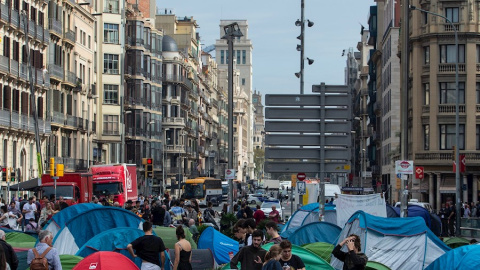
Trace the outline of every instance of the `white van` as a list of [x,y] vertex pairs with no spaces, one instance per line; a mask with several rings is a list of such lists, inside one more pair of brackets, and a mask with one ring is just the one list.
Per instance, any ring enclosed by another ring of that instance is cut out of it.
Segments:
[[[433,208],[430,203],[426,202],[419,202],[418,199],[411,199],[408,203],[408,205],[415,205],[420,206],[426,209],[431,213],[435,212],[434,211]],[[395,207],[400,207],[401,202],[397,202],[395,205]]]

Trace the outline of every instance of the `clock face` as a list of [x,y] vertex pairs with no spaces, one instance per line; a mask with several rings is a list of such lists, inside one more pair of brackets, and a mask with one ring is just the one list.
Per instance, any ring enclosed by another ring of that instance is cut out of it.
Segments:
[[253,98],[253,102],[257,102],[259,100],[257,98]]

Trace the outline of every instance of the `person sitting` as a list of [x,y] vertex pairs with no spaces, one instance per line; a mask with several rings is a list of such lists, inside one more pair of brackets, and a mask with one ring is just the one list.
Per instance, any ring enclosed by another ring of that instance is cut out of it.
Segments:
[[0,208],[1,209],[0,224],[1,227],[10,228],[9,221],[9,216],[7,210],[7,206],[3,205]]
[[34,218],[30,218],[28,222],[25,227],[25,231],[37,232],[39,229],[39,227],[37,223],[36,223]]

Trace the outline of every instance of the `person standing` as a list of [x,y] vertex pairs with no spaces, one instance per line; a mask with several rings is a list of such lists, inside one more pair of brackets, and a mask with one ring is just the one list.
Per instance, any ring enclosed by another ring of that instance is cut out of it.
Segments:
[[5,252],[6,261],[10,267],[11,270],[16,270],[18,267],[19,261],[15,252],[11,245],[6,242],[5,239],[5,232],[2,230],[0,230],[0,244],[3,248],[4,254]]
[[455,204],[452,203],[449,208],[449,211],[450,213],[448,217],[449,233],[451,237],[454,237],[455,235],[455,229],[456,213],[456,209]]
[[256,206],[256,210],[253,215],[254,220],[255,218],[256,224],[257,225],[263,220],[266,218],[265,215],[265,213],[261,210],[261,206],[257,204]]
[[27,222],[32,218],[35,219],[35,214],[37,211],[36,205],[37,204],[33,203],[33,197],[30,197],[27,203],[23,205],[22,212],[24,214],[26,223]]
[[231,259],[230,266],[231,269],[238,269],[237,265],[239,261],[241,264],[241,270],[261,270],[263,265],[263,261],[266,255],[266,251],[260,247],[264,236],[262,230],[255,230],[252,235],[252,244],[244,247]]
[[62,270],[62,267],[57,249],[52,247],[53,237],[52,233],[47,230],[42,230],[38,235],[39,242],[35,248],[28,250],[27,259],[27,263],[29,266],[34,259],[39,256],[46,258],[49,265],[49,270]]
[[192,253],[192,249],[191,245],[185,238],[185,233],[183,228],[182,225],[178,225],[176,231],[176,236],[178,241],[175,245],[175,258],[174,263],[173,270],[192,270],[191,261]]
[[[165,259],[164,251],[166,250],[163,240],[159,237],[153,235],[152,227],[152,223],[146,220],[143,224],[143,230],[145,235],[138,238],[131,243],[127,245],[127,249],[132,257],[138,257],[142,259],[142,263],[141,270],[157,270],[164,269]],[[134,249],[136,252],[135,254]]]
[[279,261],[284,270],[305,270],[305,265],[301,258],[299,256],[292,254],[292,245],[290,241],[288,240],[283,240],[280,244],[281,250],[282,248],[282,253],[281,257]]
[[156,202],[151,205],[154,205],[152,210],[151,211],[153,224],[159,226],[163,226],[165,214],[165,208],[164,210],[161,206],[161,202],[159,201]]
[[448,236],[448,221],[447,208],[445,207],[445,203],[442,203],[441,205],[441,209],[439,210],[438,215],[441,219],[442,228],[441,231],[441,235],[444,236]]
[[278,230],[277,223],[276,223],[272,221],[268,221],[265,226],[266,232],[271,238],[270,238],[269,242],[273,242],[275,244],[280,244],[282,241],[282,237],[278,234]]
[[270,248],[265,257],[265,262],[263,265],[262,270],[283,270],[279,260],[281,257],[281,249],[279,245],[275,244],[270,247]]
[[[343,270],[364,270],[368,261],[368,257],[363,253],[361,253],[361,244],[359,236],[355,235],[356,234],[352,234],[346,238],[339,244],[335,247],[332,253],[336,258],[345,263],[343,265]],[[346,243],[347,245],[348,252],[341,251],[341,249]]]
[[279,213],[276,209],[276,206],[274,205],[273,204],[271,208],[272,210],[269,214],[269,219],[270,219],[276,223],[279,223],[279,219],[280,219]]

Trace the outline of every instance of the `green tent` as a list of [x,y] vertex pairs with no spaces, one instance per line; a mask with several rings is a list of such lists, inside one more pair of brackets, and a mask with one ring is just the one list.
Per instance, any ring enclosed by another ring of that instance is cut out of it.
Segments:
[[368,261],[366,266],[365,270],[391,270],[390,268],[378,262],[370,261]]
[[21,232],[9,232],[5,234],[5,241],[10,244],[13,248],[32,248],[34,247],[37,240],[36,238],[28,234]]
[[449,246],[449,247],[453,249],[461,246],[468,245],[469,245],[469,240],[464,238],[459,237],[455,237],[449,238],[450,237],[446,237],[444,238],[443,239],[444,243]]
[[[83,257],[73,255],[63,254],[61,255],[59,255],[62,267],[63,270],[70,270],[74,268],[83,258]],[[28,266],[27,270],[31,269]],[[19,267],[18,269],[23,269]]]
[[[322,269],[329,270],[334,270],[334,268],[326,261],[316,254],[306,249],[296,245],[292,245],[292,254],[296,255],[300,257],[304,263],[306,267],[306,270],[318,270]],[[265,249],[265,250],[269,250],[273,243],[269,243],[261,247]]]
[[[174,246],[176,242],[178,242],[176,235],[176,228],[166,227],[160,226],[156,226],[153,230],[157,236],[161,237],[164,243],[166,248],[170,249],[174,249]],[[186,239],[186,240],[190,242],[192,249],[197,249],[197,245],[193,239],[192,236],[191,232],[186,228],[184,228]]]
[[319,256],[323,259],[328,262],[330,262],[331,256],[331,254],[335,246],[329,243],[321,242],[315,242],[317,243],[312,243],[303,245],[302,247],[314,253]]

